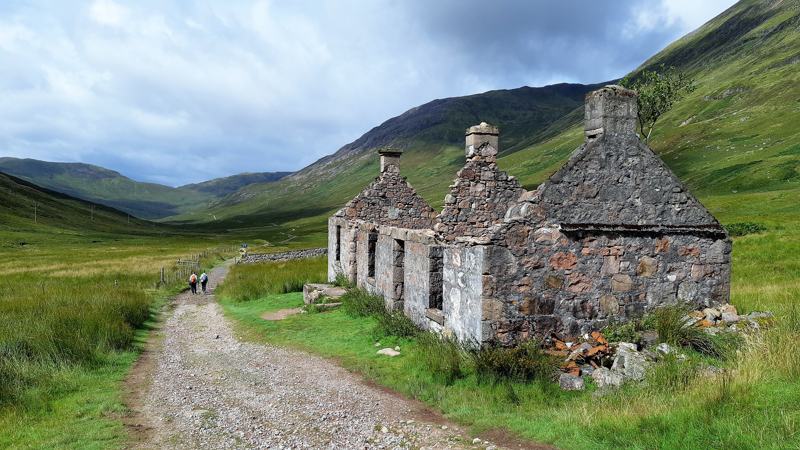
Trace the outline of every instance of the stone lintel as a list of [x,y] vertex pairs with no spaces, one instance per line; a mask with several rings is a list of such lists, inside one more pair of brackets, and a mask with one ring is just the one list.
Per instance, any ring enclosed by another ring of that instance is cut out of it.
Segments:
[[433,308],[428,308],[425,313],[426,318],[440,325],[444,325],[444,316],[442,310]]

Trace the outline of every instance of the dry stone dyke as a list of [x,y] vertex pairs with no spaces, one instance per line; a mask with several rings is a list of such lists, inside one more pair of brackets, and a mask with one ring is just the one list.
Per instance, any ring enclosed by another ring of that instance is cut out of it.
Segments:
[[275,253],[250,253],[243,257],[236,262],[239,264],[246,264],[266,262],[281,261],[319,257],[327,254],[328,249],[324,248],[314,248],[310,249],[306,249]]

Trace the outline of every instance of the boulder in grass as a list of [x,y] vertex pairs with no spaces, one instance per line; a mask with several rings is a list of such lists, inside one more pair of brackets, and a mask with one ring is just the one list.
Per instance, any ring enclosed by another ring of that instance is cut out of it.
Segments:
[[721,319],[725,324],[732,324],[737,323],[740,319],[740,318],[737,314],[733,313],[726,312],[722,312]]
[[622,374],[612,371],[604,367],[602,367],[595,370],[592,374],[592,378],[597,386],[601,388],[618,387],[622,385],[624,381]]
[[649,364],[645,357],[642,353],[638,352],[635,344],[621,342],[618,346],[617,353],[611,370],[621,374],[626,379],[630,379],[639,381],[644,379],[647,367]]
[[657,351],[665,355],[667,355],[673,352],[674,350],[669,344],[665,343],[660,343],[656,348]]
[[399,356],[400,352],[395,350],[391,348],[384,348],[378,351],[377,350],[377,354],[383,355],[391,357]]
[[559,378],[559,384],[561,389],[573,391],[574,390],[583,390],[585,386],[584,381],[582,377],[573,375],[568,373],[562,373]]

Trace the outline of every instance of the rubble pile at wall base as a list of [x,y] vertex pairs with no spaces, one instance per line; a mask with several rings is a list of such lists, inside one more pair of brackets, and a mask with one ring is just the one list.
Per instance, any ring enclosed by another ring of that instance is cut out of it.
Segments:
[[[563,358],[559,380],[560,387],[565,390],[583,390],[590,379],[598,389],[617,388],[628,382],[643,382],[650,368],[668,358],[674,358],[680,361],[687,361],[690,357],[683,352],[684,348],[659,341],[658,333],[652,330],[641,331],[641,338],[634,342],[610,342],[601,332],[593,332],[584,336],[579,342],[564,342],[556,338],[550,339],[550,348],[545,353]],[[754,312],[740,316],[733,305],[727,304],[717,308],[708,308],[688,312],[681,320],[684,327],[697,328],[707,335],[712,336],[724,333],[740,335],[759,332],[765,324],[771,323],[774,314],[767,312]],[[721,368],[702,362],[702,370],[698,370],[699,376],[711,376],[724,372]]]

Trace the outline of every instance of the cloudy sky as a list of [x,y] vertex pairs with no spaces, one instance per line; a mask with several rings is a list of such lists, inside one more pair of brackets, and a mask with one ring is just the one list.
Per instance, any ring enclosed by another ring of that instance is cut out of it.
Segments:
[[0,155],[96,164],[119,171],[132,178],[176,185],[247,171],[296,170],[332,152],[388,118],[433,99],[525,85],[537,86],[561,82],[596,82],[620,77],[670,42],[697,27],[733,4],[734,0],[499,0],[494,2],[454,0],[169,1],[165,0],[28,1],[2,0],[0,10]]

